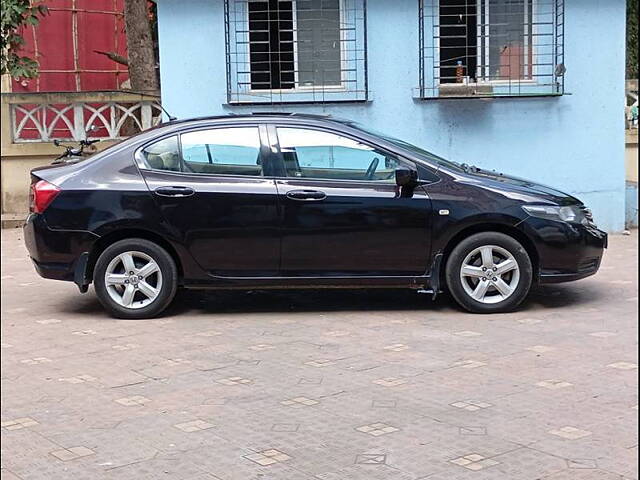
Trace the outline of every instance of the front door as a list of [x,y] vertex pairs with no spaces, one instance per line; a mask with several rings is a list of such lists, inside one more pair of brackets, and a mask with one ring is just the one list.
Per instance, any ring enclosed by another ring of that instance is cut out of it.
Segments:
[[430,255],[430,225],[431,203],[426,191],[418,186],[408,194],[395,185],[395,169],[404,162],[393,155],[349,137],[317,129],[279,126],[277,130],[280,158],[287,176],[276,180],[282,211],[282,245],[281,276],[408,276],[421,275],[426,272]]
[[141,153],[146,168],[142,170],[145,180],[173,235],[180,240],[203,269],[216,276],[272,276],[278,274],[280,255],[279,222],[277,203],[277,192],[274,180],[264,177],[266,167],[262,159],[260,135],[258,126],[241,126],[189,131],[178,136],[169,137],[146,147]]

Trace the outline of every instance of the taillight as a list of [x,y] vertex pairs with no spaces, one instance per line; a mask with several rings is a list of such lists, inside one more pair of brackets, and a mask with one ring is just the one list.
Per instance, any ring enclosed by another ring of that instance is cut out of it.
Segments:
[[31,185],[30,198],[30,211],[34,213],[43,213],[46,209],[60,192],[60,188],[44,180],[40,180]]

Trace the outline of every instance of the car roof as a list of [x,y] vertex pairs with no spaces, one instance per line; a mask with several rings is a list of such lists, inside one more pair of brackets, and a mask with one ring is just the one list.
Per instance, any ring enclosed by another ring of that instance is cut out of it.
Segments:
[[173,125],[202,122],[207,122],[219,120],[251,120],[264,119],[275,120],[304,119],[316,121],[325,121],[334,123],[347,124],[351,123],[351,120],[334,117],[328,114],[316,114],[293,112],[266,112],[237,113],[233,113],[222,115],[204,116],[172,120],[161,125]]

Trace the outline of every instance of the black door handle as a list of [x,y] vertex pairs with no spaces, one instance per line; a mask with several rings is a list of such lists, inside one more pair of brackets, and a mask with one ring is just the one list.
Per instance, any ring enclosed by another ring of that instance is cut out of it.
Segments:
[[325,192],[314,190],[292,190],[286,193],[286,197],[293,200],[300,201],[319,201],[324,200],[327,196]]
[[164,186],[162,187],[157,187],[154,191],[157,195],[169,197],[185,197],[193,195],[195,191],[192,187],[174,186]]

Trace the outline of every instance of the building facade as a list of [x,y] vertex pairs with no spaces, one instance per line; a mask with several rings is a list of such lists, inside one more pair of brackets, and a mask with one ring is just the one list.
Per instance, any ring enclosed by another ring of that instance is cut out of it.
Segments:
[[327,114],[354,120],[418,145],[448,159],[516,175],[562,189],[579,197],[591,207],[600,226],[609,231],[622,231],[625,217],[624,101],[625,0],[162,0],[158,0],[162,104],[173,115],[183,117],[264,111],[290,111]]

